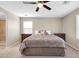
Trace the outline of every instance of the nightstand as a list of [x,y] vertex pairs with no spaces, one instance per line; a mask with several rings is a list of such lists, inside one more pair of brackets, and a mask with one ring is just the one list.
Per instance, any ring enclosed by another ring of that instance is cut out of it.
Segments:
[[55,33],[53,34],[61,38],[65,41],[66,41],[66,40],[65,36],[66,37],[65,33]]
[[32,35],[33,34],[21,34],[21,42],[26,38]]

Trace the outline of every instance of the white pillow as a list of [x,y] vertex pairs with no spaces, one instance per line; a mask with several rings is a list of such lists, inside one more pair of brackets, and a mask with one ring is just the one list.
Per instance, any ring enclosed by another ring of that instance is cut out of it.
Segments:
[[37,30],[36,29],[35,34],[42,34],[38,32],[40,31],[39,30]]
[[52,34],[52,33],[49,29],[47,32],[48,34]]
[[35,34],[38,34],[38,31],[36,29]]

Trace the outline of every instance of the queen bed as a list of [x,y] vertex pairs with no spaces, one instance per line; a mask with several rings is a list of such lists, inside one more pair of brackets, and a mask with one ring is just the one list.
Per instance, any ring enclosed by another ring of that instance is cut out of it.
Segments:
[[20,46],[20,51],[22,55],[31,56],[64,56],[65,54],[65,41],[61,38],[55,35],[51,35],[39,34],[34,34],[24,39]]

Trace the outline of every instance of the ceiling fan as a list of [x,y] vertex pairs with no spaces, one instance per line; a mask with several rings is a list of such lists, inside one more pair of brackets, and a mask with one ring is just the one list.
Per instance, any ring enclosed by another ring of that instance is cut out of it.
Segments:
[[33,2],[29,1],[31,2],[27,1],[29,2],[23,1],[24,4],[37,4],[37,7],[35,11],[38,12],[41,7],[43,7],[47,9],[47,10],[51,10],[51,8],[44,4],[49,2],[51,1],[31,1]]

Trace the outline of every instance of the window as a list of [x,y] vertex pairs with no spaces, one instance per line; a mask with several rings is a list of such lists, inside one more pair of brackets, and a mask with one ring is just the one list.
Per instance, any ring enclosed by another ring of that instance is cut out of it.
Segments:
[[32,21],[23,21],[23,33],[32,34]]
[[77,15],[76,18],[76,39],[79,39],[79,15]]

